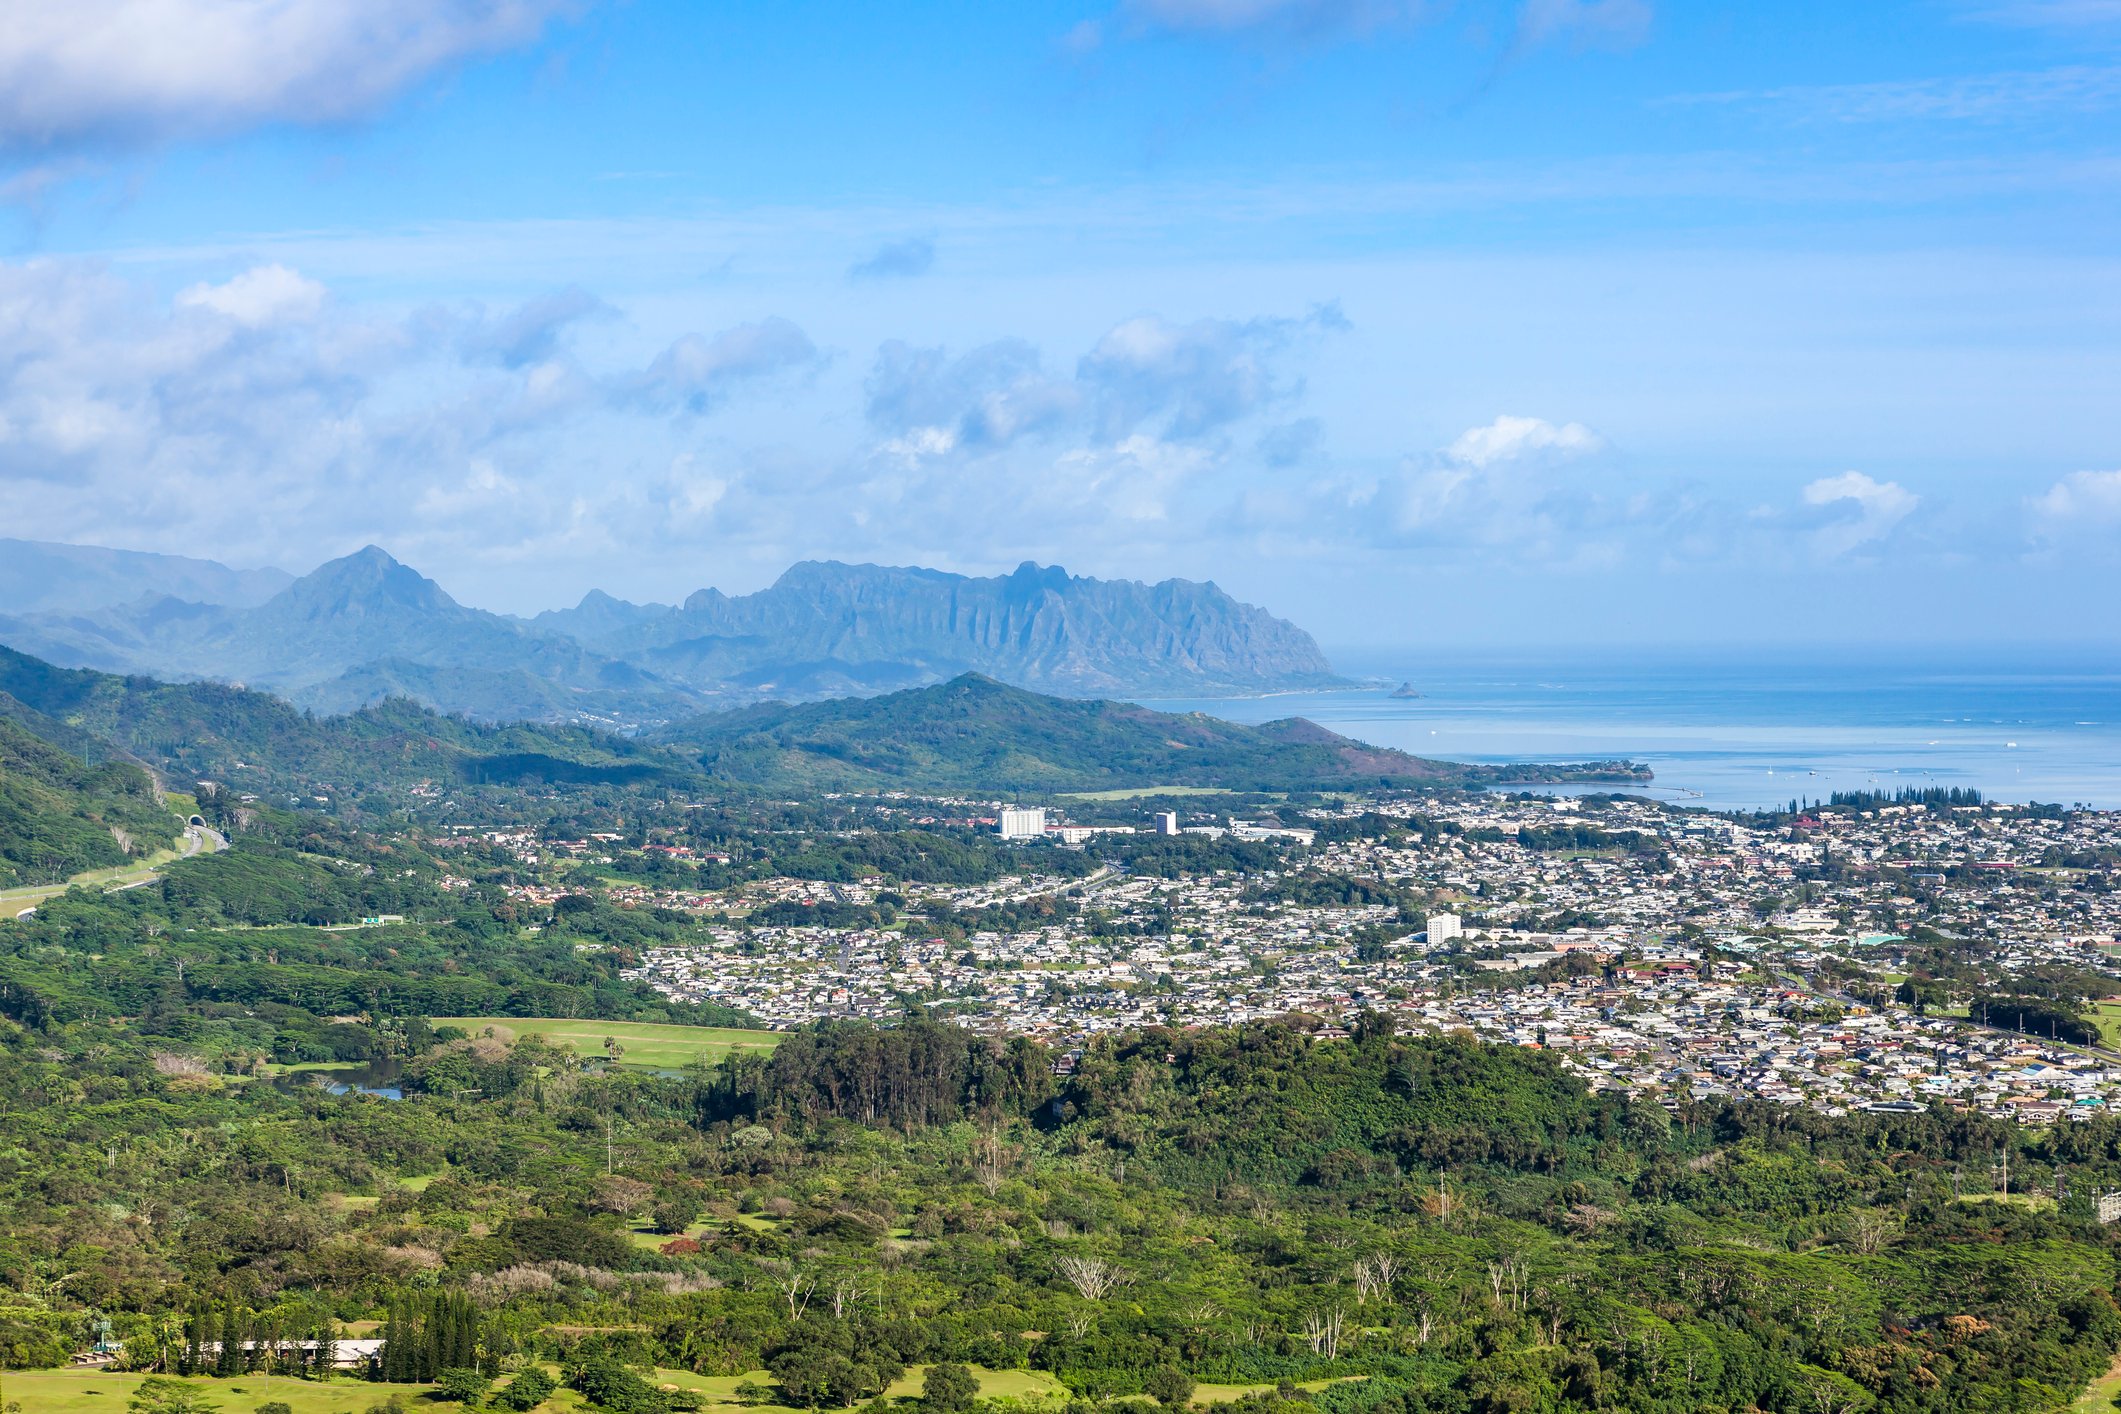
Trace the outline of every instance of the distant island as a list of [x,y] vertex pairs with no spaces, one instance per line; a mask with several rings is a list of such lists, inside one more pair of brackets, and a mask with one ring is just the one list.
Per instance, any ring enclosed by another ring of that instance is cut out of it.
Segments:
[[1393,699],[1411,700],[1422,698],[1423,694],[1414,688],[1410,682],[1403,682],[1387,696]]

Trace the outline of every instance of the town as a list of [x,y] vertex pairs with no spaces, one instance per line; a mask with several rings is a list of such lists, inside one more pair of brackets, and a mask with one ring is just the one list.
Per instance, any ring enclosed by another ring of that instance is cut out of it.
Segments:
[[[1331,1039],[1371,1013],[1406,1031],[1451,1032],[1555,1051],[1592,1086],[1670,1098],[1751,1097],[1835,1112],[1944,1104],[2034,1123],[2092,1116],[2121,1101],[2121,1055],[2102,1044],[2099,998],[2121,988],[2109,960],[2121,922],[2121,816],[2106,812],[1876,801],[1767,816],[1720,816],[1637,798],[1471,795],[1339,804],[1255,820],[1212,811],[1154,812],[1137,826],[1077,825],[1051,813],[962,800],[871,801],[879,819],[953,819],[1022,843],[1023,872],[973,886],[760,879],[718,892],[612,884],[613,902],[685,910],[700,918],[696,939],[647,951],[631,974],[677,1000],[720,1002],[783,1029],[831,1018],[895,1019],[915,1005],[974,1029],[1038,1037],[1067,1051],[1099,1032],[1293,1018]],[[1084,873],[1043,872],[1114,830],[1248,840],[1275,850],[1269,867],[1162,876],[1108,863]],[[2076,1043],[2047,1024],[1980,1014],[1984,996],[2046,995],[2060,978],[2096,1014]],[[894,922],[837,926],[785,921],[792,905],[856,910],[882,899],[905,909]],[[520,832],[493,832],[526,863],[616,847],[616,840],[543,842]],[[930,927],[930,919],[1022,918],[1037,903],[1036,921],[1009,927]],[[552,902],[574,883],[517,885],[531,899]],[[700,852],[651,842],[666,861]]]

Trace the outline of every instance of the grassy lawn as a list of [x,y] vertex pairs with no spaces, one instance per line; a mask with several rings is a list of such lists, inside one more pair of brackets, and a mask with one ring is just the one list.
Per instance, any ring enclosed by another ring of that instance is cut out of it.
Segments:
[[[1268,1392],[1278,1387],[1273,1383],[1241,1385],[1203,1383],[1196,1385],[1193,1401],[1196,1405],[1233,1402],[1249,1395]],[[1337,1379],[1327,1379],[1299,1382],[1298,1388],[1312,1393],[1346,1380],[1367,1378],[1363,1376],[1344,1376]]]
[[2099,1029],[2103,1040],[2110,1047],[2121,1046],[2121,1002],[2103,1000],[2094,1004],[2093,1012],[2090,1018]]
[[2121,1397],[2121,1355],[2117,1357],[2105,1374],[2095,1379],[2070,1407],[2070,1414],[2111,1414],[2117,1397]]
[[[417,1414],[460,1414],[461,1405],[432,1398],[430,1386],[370,1383],[349,1376],[324,1383],[248,1376],[225,1380],[201,1378],[190,1381],[226,1414],[252,1414],[261,1403],[285,1401],[296,1414],[362,1414],[394,1393],[403,1394]],[[65,1370],[8,1372],[0,1378],[6,1400],[19,1402],[24,1414],[121,1414],[143,1375]],[[771,1389],[775,1381],[763,1370],[735,1376],[702,1376],[680,1370],[659,1370],[655,1379],[706,1395],[708,1413],[801,1414],[777,1403],[744,1404],[736,1389],[746,1382]],[[1064,1386],[1043,1371],[995,1370],[972,1366],[982,1398],[1034,1399],[1065,1396]],[[1195,1403],[1229,1402],[1274,1386],[1201,1384],[1196,1390]],[[919,1396],[927,1366],[914,1366],[886,1391],[886,1399],[909,1402]],[[562,1389],[539,1408],[550,1412],[583,1408],[575,1391]],[[2092,1389],[2121,1385],[2121,1363]],[[1334,1381],[1307,1381],[1300,1387],[1315,1391]]]
[[[285,1401],[296,1414],[360,1414],[398,1392],[424,1414],[455,1414],[462,1406],[425,1397],[429,1386],[371,1383],[350,1376],[323,1383],[250,1375],[227,1380],[197,1379],[190,1381],[226,1414],[253,1414],[258,1405],[273,1401]],[[6,1401],[19,1402],[24,1414],[123,1414],[131,1394],[144,1377],[138,1373],[55,1371],[11,1371],[0,1377]]]
[[2051,1196],[2029,1193],[1988,1193],[1963,1195],[1957,1201],[1968,1204],[1992,1203],[2009,1205],[2036,1211],[2053,1210],[2057,1205]]
[[[658,1380],[702,1393],[708,1400],[707,1411],[747,1409],[756,1414],[798,1414],[782,1406],[769,1403],[750,1405],[741,1404],[736,1392],[737,1386],[747,1382],[771,1389],[775,1385],[772,1376],[762,1370],[735,1376],[702,1376],[683,1371],[659,1370]],[[1042,1372],[1016,1370],[996,1371],[972,1365],[982,1398],[1036,1398],[1061,1395],[1066,1391],[1056,1379]],[[914,1366],[888,1388],[884,1398],[910,1400],[919,1397],[927,1366]]]
[[435,1017],[435,1024],[461,1027],[475,1035],[490,1027],[503,1038],[537,1036],[586,1058],[605,1055],[604,1038],[616,1038],[622,1049],[620,1065],[650,1069],[682,1069],[698,1058],[713,1064],[738,1051],[769,1052],[783,1039],[775,1032],[663,1024],[571,1019],[487,1018]]

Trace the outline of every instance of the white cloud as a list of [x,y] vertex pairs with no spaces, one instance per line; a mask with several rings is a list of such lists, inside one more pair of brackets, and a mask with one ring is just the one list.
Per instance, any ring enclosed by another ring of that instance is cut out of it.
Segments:
[[1920,498],[1896,482],[1880,482],[1863,473],[1853,471],[1815,480],[1803,488],[1802,497],[1804,504],[1832,514],[1811,531],[1819,552],[1827,558],[1838,558],[1866,544],[1881,540],[1918,508]]
[[1171,497],[1188,481],[1208,469],[1211,460],[1201,449],[1137,434],[1126,437],[1109,448],[1074,449],[1060,456],[1055,469],[1068,496],[1086,498],[1126,523],[1162,522],[1169,518]]
[[14,533],[88,543],[183,547],[245,563],[281,562],[297,568],[321,547],[385,540],[440,567],[503,561],[526,545],[594,547],[614,558],[633,543],[664,543],[719,512],[719,475],[696,474],[652,505],[653,469],[692,449],[699,424],[667,412],[725,400],[752,379],[811,349],[795,326],[772,320],[673,344],[648,388],[641,373],[592,374],[549,347],[550,328],[596,303],[569,295],[496,319],[429,309],[398,319],[367,316],[290,267],[264,266],[160,300],[150,288],[83,260],[0,262],[0,522]]
[[1491,423],[1464,431],[1443,452],[1448,461],[1479,469],[1544,453],[1567,457],[1593,453],[1603,448],[1602,438],[1581,423],[1556,424],[1534,417],[1500,415]]
[[2034,512],[2056,530],[2121,525],[2121,470],[2073,472],[2057,482],[2032,502]]
[[[1588,533],[1635,517],[1600,500],[1595,488],[1587,491],[1555,475],[1563,465],[1605,449],[1605,440],[1583,423],[1555,423],[1535,417],[1504,415],[1487,424],[1465,430],[1441,451],[1410,458],[1377,489],[1381,512],[1348,516],[1350,533],[1362,539],[1397,543],[1511,545],[1530,553],[1546,554],[1555,545],[1574,536],[1573,554],[1580,555],[1592,543]],[[1348,499],[1337,487],[1328,494],[1335,502]]]
[[1073,379],[1052,373],[1037,348],[1020,339],[995,340],[952,360],[943,349],[921,349],[896,340],[882,344],[866,383],[868,421],[889,437],[877,450],[902,462],[960,453],[989,455],[1022,439],[1068,433],[1109,449],[1141,433],[1159,444],[1217,437],[1234,424],[1295,397],[1302,384],[1281,370],[1290,348],[1308,335],[1347,327],[1336,306],[1325,305],[1300,318],[1205,319],[1179,324],[1149,313],[1113,325],[1078,361]]
[[551,17],[575,9],[575,0],[13,0],[0,27],[0,150],[52,148],[84,143],[131,143],[232,131],[274,121],[331,122],[362,116],[421,78],[466,57],[535,40]]
[[178,307],[209,310],[249,329],[313,320],[325,305],[326,287],[281,264],[255,266],[219,285],[198,283],[178,293],[175,302]]

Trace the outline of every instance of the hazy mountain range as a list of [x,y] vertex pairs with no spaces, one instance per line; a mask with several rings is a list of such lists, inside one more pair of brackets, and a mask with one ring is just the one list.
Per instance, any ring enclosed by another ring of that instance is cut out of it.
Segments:
[[733,597],[705,588],[678,606],[636,605],[593,591],[577,607],[525,620],[460,605],[432,581],[373,546],[294,579],[277,571],[238,571],[201,559],[0,540],[0,643],[64,666],[246,684],[322,711],[344,711],[394,696],[488,720],[588,720],[632,724],[671,720],[716,707],[876,693],[943,681],[966,672],[1065,696],[1249,693],[1339,682],[1309,634],[1261,609],[1238,602],[1211,583],[1100,581],[1026,563],[1012,575],[977,578],[924,569],[804,562],[758,593]]

